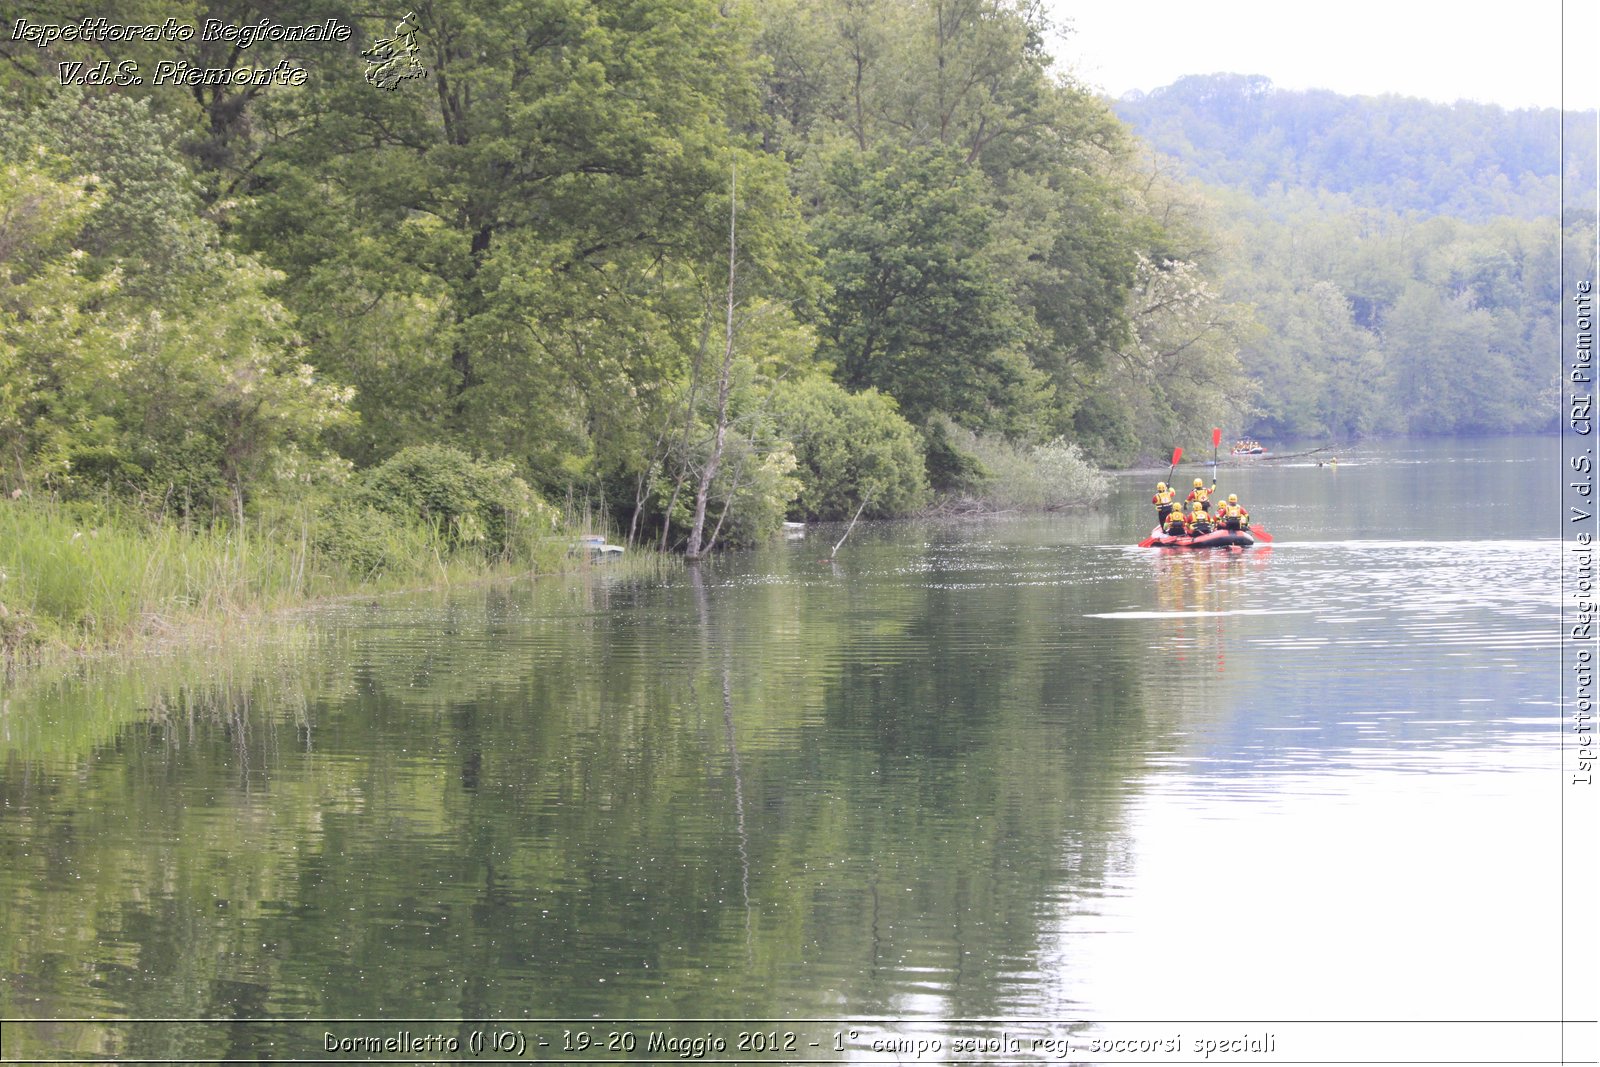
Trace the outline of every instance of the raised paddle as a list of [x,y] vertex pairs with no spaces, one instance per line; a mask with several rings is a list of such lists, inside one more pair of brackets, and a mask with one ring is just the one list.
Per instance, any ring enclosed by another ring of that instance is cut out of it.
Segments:
[[[1216,478],[1217,450],[1220,445],[1221,435],[1221,428],[1213,428],[1212,438],[1214,450],[1213,467],[1213,485],[1215,485]],[[1251,526],[1250,531],[1260,542],[1271,544],[1273,540],[1271,534],[1257,526]]]
[[[1175,447],[1172,454],[1167,483],[1170,485],[1175,469],[1182,456],[1182,447]],[[1165,536],[1158,527],[1155,533],[1139,542],[1137,547],[1143,548],[1152,547],[1155,541]]]
[[[1175,447],[1172,454],[1167,483],[1170,487],[1176,466],[1182,457],[1182,447]],[[1161,533],[1158,526],[1157,533],[1139,542],[1138,547],[1151,547],[1156,539],[1165,535]]]

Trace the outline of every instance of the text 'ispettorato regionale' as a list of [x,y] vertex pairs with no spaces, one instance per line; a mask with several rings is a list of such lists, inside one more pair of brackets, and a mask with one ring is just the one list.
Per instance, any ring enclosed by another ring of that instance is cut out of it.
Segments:
[[[138,24],[116,23],[100,16],[69,23],[36,23],[20,18],[13,25],[10,39],[30,42],[43,49],[64,42],[110,43],[225,42],[243,50],[261,42],[348,42],[354,29],[334,18],[311,24],[284,24],[265,19],[252,23],[236,24],[208,18],[197,27],[168,17],[163,23]],[[307,81],[307,70],[284,59],[270,67],[204,67],[185,60],[159,60],[149,74],[150,85],[299,85]],[[57,65],[61,85],[143,85],[147,77],[135,60],[93,62],[62,60]]]

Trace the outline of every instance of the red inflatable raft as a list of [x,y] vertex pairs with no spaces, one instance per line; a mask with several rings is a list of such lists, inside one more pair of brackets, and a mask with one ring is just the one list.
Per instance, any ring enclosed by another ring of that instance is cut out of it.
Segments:
[[1195,537],[1174,537],[1163,534],[1160,527],[1156,527],[1141,545],[1149,547],[1176,548],[1247,547],[1256,544],[1256,538],[1248,531],[1232,531],[1224,529]]

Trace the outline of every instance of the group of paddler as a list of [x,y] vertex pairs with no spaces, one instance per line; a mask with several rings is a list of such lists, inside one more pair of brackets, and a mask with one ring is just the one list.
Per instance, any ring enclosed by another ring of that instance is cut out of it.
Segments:
[[[1225,500],[1212,500],[1216,495],[1216,453],[1222,437],[1221,428],[1212,428],[1213,453],[1211,486],[1207,487],[1201,477],[1194,478],[1192,490],[1180,500],[1179,489],[1158,481],[1152,503],[1157,507],[1157,528],[1138,546],[1177,544],[1181,547],[1189,545],[1191,540],[1215,533],[1235,535],[1199,542],[1207,548],[1213,544],[1242,545],[1272,541],[1272,536],[1260,527],[1252,528],[1249,513],[1240,503],[1237,494],[1229,494]],[[1182,456],[1183,448],[1174,448],[1168,479],[1172,477]],[[1176,543],[1177,538],[1192,539]]]
[[1178,499],[1177,490],[1159,481],[1151,503],[1157,507],[1157,525],[1165,535],[1172,537],[1193,537],[1211,533],[1218,529],[1239,532],[1250,529],[1249,513],[1240,503],[1236,494],[1229,494],[1225,501],[1218,501],[1213,509],[1216,481],[1207,488],[1202,478],[1195,478],[1191,492],[1183,500]]

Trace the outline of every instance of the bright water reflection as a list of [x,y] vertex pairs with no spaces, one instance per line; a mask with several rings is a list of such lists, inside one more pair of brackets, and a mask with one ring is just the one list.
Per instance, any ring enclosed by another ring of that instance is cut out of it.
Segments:
[[178,1017],[237,1021],[142,1029],[70,1024],[10,1029],[6,1053],[108,1052],[154,1057],[307,1053],[314,1035],[248,1025],[258,1018],[919,1018],[949,1036],[964,1030],[939,1018],[1009,1020],[1014,1033],[1059,1033],[1040,1019],[1452,1018],[1551,1014],[1554,830],[1546,800],[1557,766],[1557,544],[1520,517],[1553,513],[1557,484],[1542,488],[1526,441],[1375,446],[1330,468],[1257,466],[1224,472],[1277,542],[1242,553],[1167,555],[1125,547],[1148,527],[1148,476],[1125,476],[1111,505],[1096,514],[857,529],[837,565],[817,562],[838,535],[810,536],[653,583],[551,582],[320,609],[297,639],[252,658],[215,656],[122,677],[62,681],[11,697],[0,774],[0,1009],[8,1019]]

